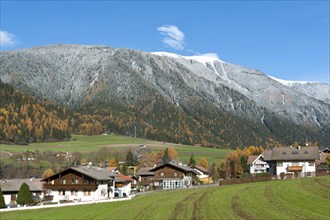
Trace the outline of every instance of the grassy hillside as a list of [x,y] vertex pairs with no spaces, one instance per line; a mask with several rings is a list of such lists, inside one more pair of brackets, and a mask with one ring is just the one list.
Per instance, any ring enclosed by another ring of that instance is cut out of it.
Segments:
[[1,219],[101,219],[206,219],[316,219],[330,219],[330,176],[305,179],[283,180],[216,187],[183,190],[177,191],[168,191],[138,196],[134,199],[130,201],[77,206],[73,207],[54,208],[26,211],[17,211],[1,213]]
[[162,142],[150,141],[151,140],[115,135],[98,135],[94,136],[72,135],[72,140],[70,141],[47,143],[31,143],[27,146],[25,145],[9,145],[1,144],[0,150],[13,153],[16,152],[22,152],[28,150],[33,151],[37,150],[42,151],[47,151],[49,150],[54,151],[71,152],[78,151],[86,154],[91,151],[95,151],[103,147],[109,147],[114,148],[119,151],[124,150],[130,149],[134,150],[138,146],[141,144],[145,144],[153,150],[158,150],[159,148],[174,147],[178,154],[177,156],[179,160],[188,161],[192,153],[197,161],[200,157],[205,157],[208,161],[210,166],[212,162],[218,163],[220,159],[224,159],[229,152],[229,149],[221,149],[207,148],[195,146],[172,144]]

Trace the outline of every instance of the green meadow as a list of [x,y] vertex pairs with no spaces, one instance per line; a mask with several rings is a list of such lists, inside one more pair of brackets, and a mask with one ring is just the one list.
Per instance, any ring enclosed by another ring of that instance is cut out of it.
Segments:
[[3,212],[1,213],[1,220],[10,219],[123,219],[159,219],[163,220],[168,219],[203,219],[207,220],[218,219],[263,219],[267,220],[290,219],[312,219],[325,220],[330,219],[330,176],[303,179],[287,180],[280,180],[263,182],[211,187],[195,189],[157,192],[149,194],[138,195],[133,199],[129,201],[73,206],[69,207],[49,208],[34,210]]
[[103,147],[107,147],[114,148],[119,151],[125,151],[128,149],[135,150],[139,145],[143,144],[147,145],[151,150],[157,150],[161,148],[165,149],[167,147],[174,147],[177,152],[177,159],[184,161],[188,161],[192,153],[193,153],[196,161],[198,161],[201,156],[205,157],[208,161],[210,166],[212,162],[218,163],[220,159],[225,158],[229,152],[229,149],[223,149],[207,148],[198,146],[194,146],[175,144],[153,141],[145,139],[129,137],[125,136],[113,135],[97,135],[93,136],[73,135],[71,141],[58,142],[46,143],[32,143],[28,145],[10,145],[0,144],[0,150],[13,153],[27,151],[27,150],[34,151],[38,150],[41,151],[45,151],[52,150],[50,151],[73,152],[78,151],[83,154],[87,154],[92,151],[96,151]]

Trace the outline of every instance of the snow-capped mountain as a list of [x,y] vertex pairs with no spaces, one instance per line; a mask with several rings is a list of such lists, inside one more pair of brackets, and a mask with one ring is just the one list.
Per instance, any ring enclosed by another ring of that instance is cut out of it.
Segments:
[[14,51],[1,51],[0,56],[0,79],[24,91],[33,91],[37,96],[50,99],[73,108],[83,105],[89,105],[102,97],[124,105],[142,105],[151,111],[156,108],[151,100],[146,103],[144,97],[149,95],[149,99],[158,99],[184,114],[198,126],[204,127],[206,133],[211,132],[214,136],[219,135],[224,137],[213,138],[221,143],[229,140],[222,133],[221,124],[226,123],[227,129],[234,123],[233,127],[241,123],[241,128],[245,131],[238,134],[243,144],[245,132],[249,137],[255,135],[255,140],[263,140],[270,139],[288,143],[293,140],[303,139],[303,135],[295,137],[296,130],[302,129],[305,133],[316,135],[318,139],[323,139],[323,143],[330,142],[330,88],[328,84],[306,82],[302,83],[283,81],[267,75],[258,70],[233,64],[223,61],[213,54],[208,54],[197,56],[185,56],[164,52],[145,52],[128,49],[116,49],[105,46],[54,45]]

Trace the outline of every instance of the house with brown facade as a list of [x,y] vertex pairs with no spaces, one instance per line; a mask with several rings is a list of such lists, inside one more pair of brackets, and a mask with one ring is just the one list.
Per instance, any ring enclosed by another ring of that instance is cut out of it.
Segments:
[[131,190],[130,186],[131,180],[125,179],[121,174],[112,172],[102,167],[96,166],[87,165],[85,166],[77,166],[71,167],[63,171],[41,180],[45,182],[44,187],[47,195],[53,196],[53,201],[56,202],[62,200],[70,200],[83,201],[98,200],[103,199],[112,198],[116,196],[129,196]]
[[154,187],[152,188],[156,189],[171,189],[186,188],[195,184],[196,184],[198,172],[191,168],[186,166],[181,166],[177,164],[169,162],[170,163],[165,163],[154,167],[150,169],[146,168],[142,170],[136,171],[141,185]]

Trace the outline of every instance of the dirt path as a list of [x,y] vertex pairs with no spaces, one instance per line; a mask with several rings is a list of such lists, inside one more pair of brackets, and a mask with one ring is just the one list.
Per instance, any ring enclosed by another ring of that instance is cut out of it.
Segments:
[[0,158],[12,157],[13,155],[13,154],[7,151],[0,150]]
[[231,207],[235,214],[241,218],[244,219],[256,219],[261,218],[250,213],[246,211],[245,207],[241,204],[240,197],[239,195],[243,192],[249,189],[251,187],[246,187],[236,192],[232,198]]

